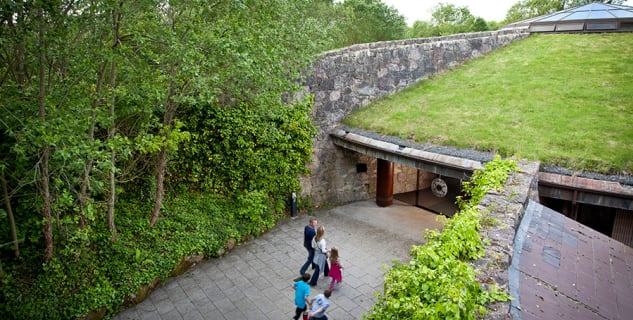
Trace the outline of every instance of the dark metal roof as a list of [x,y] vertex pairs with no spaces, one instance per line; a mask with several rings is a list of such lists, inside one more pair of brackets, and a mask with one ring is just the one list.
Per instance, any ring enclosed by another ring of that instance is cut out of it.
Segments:
[[503,26],[503,29],[518,28],[527,28],[532,32],[540,33],[545,32],[617,32],[624,31],[633,32],[633,7],[629,6],[609,4],[595,2],[589,4],[521,21]]
[[515,299],[511,301],[511,313],[514,319],[632,319],[633,311],[633,248],[606,236],[533,201],[529,201],[522,218],[514,240],[514,249],[509,274],[509,291]]

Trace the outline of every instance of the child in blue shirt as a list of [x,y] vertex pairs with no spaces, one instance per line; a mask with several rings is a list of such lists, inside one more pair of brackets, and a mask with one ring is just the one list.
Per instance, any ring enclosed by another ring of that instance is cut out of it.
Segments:
[[295,313],[294,320],[298,320],[302,313],[307,310],[308,305],[309,301],[310,291],[310,285],[309,287],[308,282],[312,276],[308,273],[304,273],[302,276],[294,280],[293,287],[295,291],[295,302],[296,308]]

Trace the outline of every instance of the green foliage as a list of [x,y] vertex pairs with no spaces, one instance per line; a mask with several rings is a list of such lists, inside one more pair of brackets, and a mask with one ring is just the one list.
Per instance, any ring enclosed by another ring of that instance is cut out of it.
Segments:
[[230,238],[238,240],[247,235],[258,234],[273,226],[281,216],[271,213],[270,202],[265,194],[254,192],[238,195],[236,199],[193,193],[170,199],[165,205],[164,214],[153,229],[149,229],[144,213],[150,210],[150,204],[143,202],[130,202],[120,203],[118,219],[119,234],[116,242],[111,242],[107,229],[90,233],[89,244],[78,250],[73,245],[61,251],[54,259],[44,264],[41,272],[31,279],[23,277],[16,264],[6,268],[0,293],[0,314],[3,319],[69,319],[84,317],[88,312],[105,308],[110,315],[115,314],[140,287],[150,283],[155,279],[163,280],[170,276],[171,272],[183,256],[202,254],[206,257],[213,257],[223,252],[223,248]]
[[463,186],[464,196],[457,196],[457,202],[461,210],[473,204],[478,204],[488,191],[497,191],[504,187],[508,172],[512,172],[517,171],[516,162],[509,160],[503,160],[500,155],[496,154],[492,161],[487,162],[483,171],[475,171],[469,181],[463,182]]
[[263,192],[257,191],[238,195],[236,200],[237,208],[234,213],[235,217],[239,223],[237,227],[239,232],[243,234],[258,236],[259,235],[268,229],[273,227],[275,223],[280,216],[275,215],[275,209],[270,202],[268,196]]
[[[1,252],[3,274],[0,295],[0,318],[66,319],[84,317],[88,311],[104,307],[113,312],[142,285],[167,277],[177,261],[187,254],[218,255],[228,240],[259,234],[273,226],[286,209],[286,201],[291,191],[301,192],[297,175],[304,173],[311,154],[315,129],[309,118],[313,101],[293,98],[315,56],[328,44],[325,23],[311,14],[314,1],[257,0],[93,1],[79,0],[68,6],[44,1],[7,1],[0,16],[0,69],[3,75],[0,85],[0,164],[8,183],[11,205],[15,214],[19,239],[25,239],[19,260]],[[165,200],[153,229],[146,229],[152,201],[157,191],[157,157],[166,149],[168,156]],[[10,242],[7,218],[0,212],[0,243]],[[50,261],[40,251],[49,245],[53,248]],[[50,220],[40,214],[50,201]],[[45,167],[42,154],[51,154]],[[49,233],[42,233],[45,224],[51,227]],[[41,187],[50,180],[48,190]]]
[[442,36],[459,33],[478,32],[498,29],[499,25],[495,21],[486,22],[483,18],[479,17],[473,16],[470,11],[466,6],[458,7],[452,4],[440,3],[434,7],[431,21],[415,21],[412,26],[407,31],[407,38],[420,38]]
[[193,133],[190,147],[182,150],[176,156],[176,166],[170,179],[184,189],[229,194],[242,190],[258,190],[277,197],[287,197],[291,192],[299,190],[298,175],[306,172],[305,163],[310,161],[312,149],[312,138],[317,130],[309,119],[312,105],[310,99],[291,105],[280,105],[275,108],[265,109],[258,109],[246,104],[241,104],[232,108],[211,107],[192,111],[191,116],[187,118],[188,130]]
[[423,21],[418,20],[413,23],[412,27],[407,30],[407,38],[420,38],[433,37],[440,36],[439,30],[433,25],[429,22]]
[[467,7],[458,7],[451,4],[439,3],[434,9],[432,16],[432,23],[440,35],[447,35],[459,33],[485,31],[489,29],[486,23],[482,18],[473,16]]
[[369,313],[364,316],[365,319],[475,319],[484,317],[486,312],[485,304],[497,301],[508,301],[511,296],[494,286],[486,288],[477,282],[476,273],[469,262],[484,255],[484,247],[479,234],[481,215],[475,207],[481,199],[477,190],[496,190],[503,186],[509,172],[516,170],[516,163],[511,160],[502,160],[497,155],[494,160],[486,164],[484,170],[477,170],[469,183],[463,187],[467,194],[472,195],[467,201],[463,200],[463,205],[458,213],[444,224],[442,232],[430,231],[425,234],[427,242],[424,246],[413,246],[410,253],[411,261],[404,263],[396,263],[387,273],[385,277],[384,291],[378,295],[378,300]]
[[334,6],[335,12],[341,12],[345,15],[336,21],[339,41],[334,47],[343,47],[355,44],[382,41],[402,39],[406,36],[407,27],[405,18],[394,8],[387,5],[379,0],[346,0]]

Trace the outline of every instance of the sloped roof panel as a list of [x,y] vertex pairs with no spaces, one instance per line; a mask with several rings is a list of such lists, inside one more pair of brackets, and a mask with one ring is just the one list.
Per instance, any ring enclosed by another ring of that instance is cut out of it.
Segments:
[[611,13],[612,14],[617,18],[633,18],[633,11],[631,10],[612,10]]
[[563,12],[558,14],[557,14],[547,17],[540,19],[536,19],[532,22],[540,21],[538,22],[548,22],[559,21],[567,17],[570,14],[567,12]]
[[[590,4],[553,13],[517,22],[504,26],[506,28],[528,26],[529,30],[533,32],[572,31],[610,30],[615,31],[630,31],[631,27],[628,27],[633,20],[633,6],[615,5],[595,2]],[[592,27],[585,27],[588,23],[592,24]],[[577,27],[582,24],[582,28]]]
[[589,11],[587,15],[586,19],[611,19],[616,17],[609,11]]
[[588,19],[592,12],[588,11],[581,11],[577,12],[574,12],[568,15],[563,19],[561,20],[568,20],[566,21],[573,20],[581,20]]

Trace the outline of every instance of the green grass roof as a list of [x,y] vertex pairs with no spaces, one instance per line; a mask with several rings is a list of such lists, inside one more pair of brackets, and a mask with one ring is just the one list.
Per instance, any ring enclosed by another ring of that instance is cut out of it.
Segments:
[[377,100],[368,106],[351,114],[343,121],[346,125],[417,142],[496,152],[505,157],[512,156],[534,160],[541,160],[543,164],[562,166],[570,169],[611,174],[631,174],[633,170],[633,33],[609,33],[605,34],[570,34],[534,35],[467,63],[451,71],[420,82],[394,95]]

